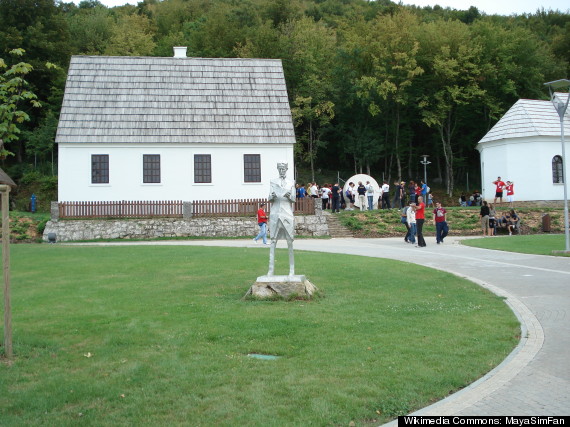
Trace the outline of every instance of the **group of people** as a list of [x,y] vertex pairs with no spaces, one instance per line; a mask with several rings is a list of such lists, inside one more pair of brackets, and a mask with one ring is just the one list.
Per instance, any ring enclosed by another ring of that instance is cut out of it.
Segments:
[[[313,181],[304,186],[296,184],[296,197],[300,199],[307,197],[318,198],[322,198],[322,209],[330,209],[334,213],[338,212],[342,209],[349,210],[354,210],[356,206],[362,211],[374,209],[377,189],[368,181],[365,183],[359,180],[358,185],[350,181],[344,194],[342,188],[338,183],[319,186]],[[429,187],[422,180],[418,183],[411,181],[407,186],[405,181],[395,181],[393,197],[390,197],[390,186],[386,180],[380,185],[377,201],[378,209],[390,209],[394,208],[401,209],[408,206],[406,204],[412,202],[417,203],[417,198],[421,196],[426,203],[426,206],[433,206],[433,202]]]
[[501,227],[506,229],[511,236],[516,231],[520,218],[513,209],[504,213],[500,218],[495,209],[495,205],[487,202],[483,200],[479,216],[480,217],[483,236],[497,236],[497,229]]
[[459,201],[460,206],[464,207],[469,206],[481,206],[482,201],[482,197],[480,191],[476,189],[468,199],[464,192],[462,193],[458,201]]
[[[407,232],[404,238],[404,242],[416,245],[416,247],[426,247],[426,243],[423,234],[423,228],[426,218],[426,206],[424,202],[423,196],[419,195],[415,200],[410,202],[409,206],[401,208],[401,222],[406,226]],[[445,238],[449,232],[449,228],[447,222],[447,210],[442,206],[441,202],[437,201],[433,210],[433,214],[432,218],[436,228],[436,240],[437,244],[443,244]]]

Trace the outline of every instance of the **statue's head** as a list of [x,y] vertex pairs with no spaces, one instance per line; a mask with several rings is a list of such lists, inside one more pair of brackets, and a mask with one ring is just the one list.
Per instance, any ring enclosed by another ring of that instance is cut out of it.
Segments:
[[284,176],[286,173],[288,169],[288,164],[284,162],[278,162],[277,164],[277,168],[280,174],[280,176]]

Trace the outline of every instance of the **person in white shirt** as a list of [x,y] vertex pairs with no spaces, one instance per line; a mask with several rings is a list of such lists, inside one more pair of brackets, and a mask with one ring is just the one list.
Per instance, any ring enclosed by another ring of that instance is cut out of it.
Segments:
[[318,198],[319,197],[318,192],[318,188],[315,182],[311,183],[310,192],[311,197],[316,198]]
[[408,243],[415,244],[416,226],[416,217],[415,210],[416,204],[412,202],[407,209],[406,216],[409,228],[410,228],[408,238]]
[[373,198],[374,200],[374,186],[369,182],[371,181],[367,181],[366,184],[366,193],[368,201],[368,208],[369,210],[373,210],[374,203]]
[[329,202],[331,191],[329,187],[329,184],[324,184],[322,188],[321,188],[322,208],[323,210],[327,209]]
[[389,188],[390,188],[387,182],[388,181],[383,181],[382,190],[382,209],[391,208],[389,196]]

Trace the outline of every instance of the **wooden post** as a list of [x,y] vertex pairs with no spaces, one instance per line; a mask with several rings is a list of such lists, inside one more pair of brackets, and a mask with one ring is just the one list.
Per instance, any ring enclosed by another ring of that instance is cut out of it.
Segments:
[[0,185],[2,218],[2,244],[3,266],[4,290],[4,351],[5,355],[8,359],[12,358],[12,340],[11,317],[10,290],[10,237],[9,214],[9,198],[10,186],[6,185]]

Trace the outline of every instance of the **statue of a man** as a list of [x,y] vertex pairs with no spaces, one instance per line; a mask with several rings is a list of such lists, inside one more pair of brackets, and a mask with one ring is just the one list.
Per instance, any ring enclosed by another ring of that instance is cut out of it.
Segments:
[[271,203],[269,225],[271,240],[268,277],[274,275],[275,248],[278,240],[283,238],[287,240],[289,255],[289,276],[294,276],[294,263],[293,244],[295,227],[294,226],[294,206],[296,194],[295,187],[295,182],[286,179],[286,175],[288,168],[288,163],[278,163],[277,167],[279,174],[279,178],[270,180],[270,191],[269,200]]

